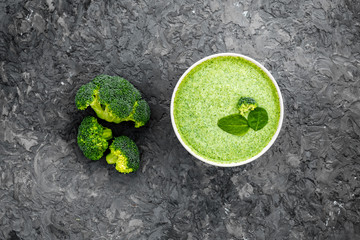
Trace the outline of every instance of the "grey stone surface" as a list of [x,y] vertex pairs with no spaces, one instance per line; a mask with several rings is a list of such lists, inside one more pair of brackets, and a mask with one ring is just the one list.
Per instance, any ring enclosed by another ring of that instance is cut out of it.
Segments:
[[[360,3],[356,0],[243,0],[166,1],[146,0],[105,1],[101,0],[0,0],[0,239],[265,239],[360,239]],[[276,78],[283,93],[286,114],[283,127],[278,139],[271,149],[257,161],[241,167],[231,168],[212,167],[196,160],[183,149],[172,130],[169,114],[169,108],[172,91],[179,77],[192,63],[210,54],[229,51],[245,54],[264,64]],[[135,140],[140,149],[142,162],[140,170],[136,174],[121,175],[103,159],[94,163],[83,156],[76,143],[77,128],[83,117],[94,112],[77,110],[74,104],[74,96],[79,87],[100,73],[123,76],[133,83],[148,101],[152,110],[152,118],[148,125],[140,129],[133,129],[131,124],[123,124],[115,129],[116,134],[125,134]]]

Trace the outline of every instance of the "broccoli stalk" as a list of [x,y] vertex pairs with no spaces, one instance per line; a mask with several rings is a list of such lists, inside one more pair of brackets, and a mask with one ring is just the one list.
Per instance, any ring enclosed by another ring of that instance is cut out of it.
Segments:
[[121,136],[114,139],[113,143],[109,146],[110,152],[106,157],[106,161],[110,164],[116,164],[116,171],[123,173],[129,173],[138,170],[139,166],[140,159],[139,155],[139,151],[135,143],[129,138],[125,136]]
[[82,86],[78,91],[75,98],[76,105],[78,109],[83,110],[90,106],[91,106],[99,118],[103,119],[109,122],[119,123],[123,121],[134,121],[136,129],[137,128],[145,125],[150,118],[150,110],[149,106],[145,100],[141,99],[141,94],[132,84],[123,78],[114,76],[114,77],[106,75],[98,75],[93,81]]
[[126,159],[123,155],[122,157],[121,151],[114,151],[110,153],[106,156],[106,160],[108,164],[116,164],[117,161],[120,160],[119,163],[119,164],[125,162],[126,160]]
[[102,137],[107,140],[113,139],[112,138],[112,130],[108,128],[104,127],[103,128],[103,132]]
[[92,160],[99,160],[108,147],[108,142],[106,141],[112,139],[112,133],[111,129],[106,128],[99,124],[96,118],[91,116],[87,116],[89,117],[85,117],[79,127],[78,132],[77,140],[79,147],[82,151],[86,157]]
[[95,96],[94,100],[90,105],[93,109],[99,118],[100,118],[109,122],[120,123],[121,121],[121,119],[120,118],[115,116],[109,109],[108,106],[103,107],[100,103],[98,93],[96,93]]

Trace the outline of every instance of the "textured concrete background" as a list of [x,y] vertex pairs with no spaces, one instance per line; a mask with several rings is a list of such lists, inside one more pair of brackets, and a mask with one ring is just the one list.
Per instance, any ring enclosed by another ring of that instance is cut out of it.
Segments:
[[[132,0],[120,1],[86,0],[82,1],[58,0],[0,0],[0,239],[255,239],[360,239],[360,39],[360,3],[356,0],[315,0],[309,1],[287,0],[230,0],[180,1]],[[183,149],[173,133],[169,116],[170,96],[179,76],[194,62],[208,55],[228,51],[249,55],[265,65],[276,78],[283,93],[286,114],[282,131],[273,147],[260,159],[248,165],[229,169],[212,167],[196,160]],[[83,117],[93,111],[78,112],[74,104],[74,96],[79,87],[100,73],[123,76],[139,88],[152,107],[152,118],[148,125],[140,129],[133,129],[130,123],[113,128],[117,134],[125,134],[134,139],[140,148],[142,161],[141,168],[136,174],[121,175],[103,160],[92,162],[83,156],[76,144],[77,128]]]

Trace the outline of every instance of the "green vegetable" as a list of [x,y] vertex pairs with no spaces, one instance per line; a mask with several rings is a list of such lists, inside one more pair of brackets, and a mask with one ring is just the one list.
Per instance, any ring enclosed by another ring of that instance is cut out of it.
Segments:
[[129,173],[138,170],[140,161],[139,151],[134,141],[129,138],[125,136],[121,136],[116,138],[115,138],[109,148],[111,152],[106,156],[106,161],[110,164],[116,164],[116,170],[122,173]]
[[267,112],[264,108],[258,107],[257,108],[249,113],[248,118],[248,123],[250,127],[256,131],[257,131],[263,128],[268,122],[268,116]]
[[241,115],[237,114],[234,114],[227,116],[220,119],[217,124],[222,130],[228,133],[239,136],[242,136],[248,132],[249,126],[247,121],[246,118]]
[[238,102],[237,107],[240,112],[241,116],[242,114],[244,117],[246,112],[254,110],[257,106],[257,105],[256,101],[252,98],[248,97],[241,97]]
[[110,129],[106,128],[99,124],[96,118],[91,116],[86,116],[83,120],[79,127],[78,132],[77,140],[79,147],[82,151],[85,156],[86,157],[92,160],[97,160],[101,158],[108,147],[108,140],[112,138],[112,132]]
[[146,124],[148,121],[150,117],[150,110],[149,106],[145,100],[140,100],[135,103],[133,111],[129,119],[135,122],[135,127],[137,128]]
[[109,122],[119,123],[125,121],[134,121],[136,129],[137,128],[145,125],[150,118],[150,109],[148,104],[145,100],[141,99],[141,94],[132,84],[123,78],[117,76],[99,75],[90,82],[80,87],[75,97],[75,102],[78,109],[84,110],[89,106],[91,106],[99,118],[103,119]]

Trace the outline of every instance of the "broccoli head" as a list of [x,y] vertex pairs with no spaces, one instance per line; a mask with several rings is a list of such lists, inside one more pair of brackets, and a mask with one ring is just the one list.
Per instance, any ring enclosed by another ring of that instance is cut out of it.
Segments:
[[111,152],[106,156],[106,161],[110,164],[116,164],[116,171],[123,173],[129,173],[138,170],[140,161],[139,151],[134,141],[129,138],[125,136],[119,136],[121,137],[116,137],[112,143],[109,148]]
[[141,99],[141,94],[132,84],[125,79],[117,76],[99,75],[90,82],[80,87],[75,98],[76,105],[78,109],[83,110],[90,106],[91,106],[99,118],[103,119],[109,122],[119,123],[125,121],[134,121],[136,129],[146,124],[150,117],[150,110],[149,106],[145,100]]
[[78,132],[77,140],[79,147],[82,151],[86,157],[92,160],[99,160],[108,147],[108,140],[112,138],[112,133],[111,129],[106,128],[99,124],[96,118],[91,116],[86,116],[83,120],[79,127]]
[[256,101],[252,98],[248,97],[241,97],[238,102],[237,107],[240,112],[241,116],[242,114],[244,117],[246,112],[254,110],[257,106],[257,105]]

